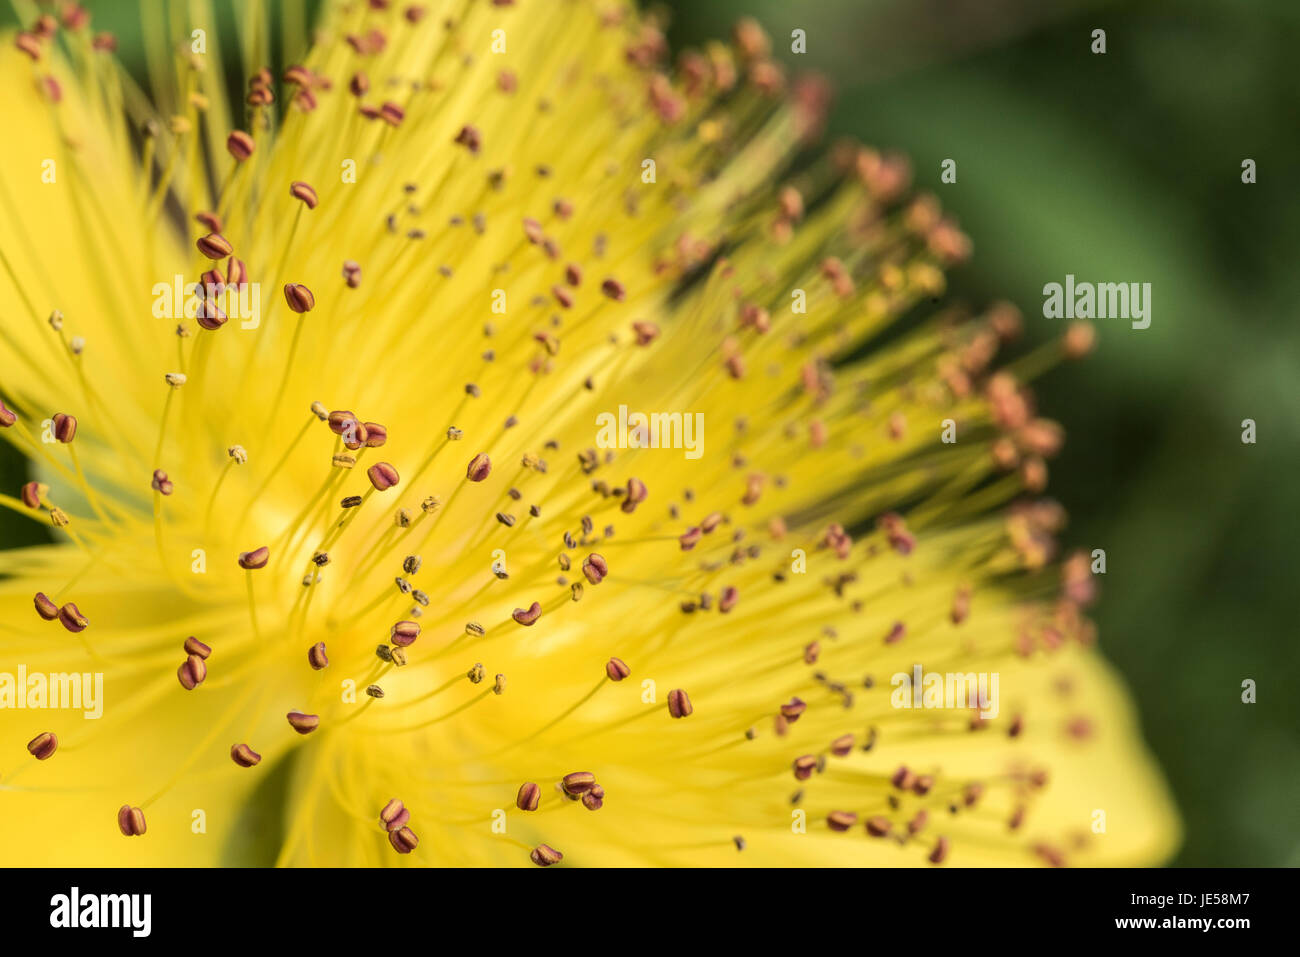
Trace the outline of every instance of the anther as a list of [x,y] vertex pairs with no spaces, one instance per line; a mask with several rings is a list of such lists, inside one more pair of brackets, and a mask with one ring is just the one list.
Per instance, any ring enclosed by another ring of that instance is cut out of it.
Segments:
[[946,859],[949,849],[949,842],[947,838],[940,836],[928,858],[929,862],[933,864],[941,864]]
[[34,598],[34,606],[39,616],[46,621],[51,621],[59,617],[59,607],[42,592],[37,592]]
[[900,765],[891,778],[891,782],[894,787],[900,790],[911,790],[916,778],[915,774],[904,765]]
[[485,674],[485,669],[483,664],[479,662],[469,669],[466,674],[467,677],[472,684],[479,684],[484,680]]
[[389,837],[390,843],[398,853],[408,854],[418,847],[419,841],[415,833],[408,827],[403,827],[390,832]]
[[548,867],[560,862],[563,858],[563,854],[546,844],[542,844],[534,848],[530,853],[530,858],[533,863],[541,867]]
[[637,345],[643,347],[647,346],[657,339],[660,333],[659,327],[655,324],[647,321],[636,321],[632,323],[632,327],[636,340]]
[[124,805],[117,812],[117,821],[119,829],[124,836],[141,836],[145,834],[147,829],[144,814],[141,808]]
[[866,820],[866,829],[869,835],[876,837],[884,837],[888,836],[892,828],[892,824],[889,819],[882,816],[876,816]]
[[519,608],[513,609],[512,618],[518,623],[525,626],[531,626],[540,618],[542,609],[539,602],[534,601],[527,610]]
[[400,479],[397,470],[390,464],[386,462],[379,462],[367,469],[367,476],[375,490],[384,491],[397,485]]
[[719,598],[719,613],[728,613],[736,604],[738,600],[738,592],[736,588],[732,586],[727,586],[722,589]]
[[544,240],[545,236],[541,224],[536,220],[532,218],[524,218],[522,222],[524,233],[529,242],[534,245],[539,244]]
[[465,125],[460,130],[454,140],[456,144],[464,146],[469,150],[471,154],[477,154],[481,147],[481,136],[477,128],[471,125]]
[[477,482],[482,482],[488,477],[491,471],[491,463],[489,457],[483,453],[479,453],[472,458],[467,468],[467,477],[470,481]]
[[605,667],[606,674],[611,681],[622,681],[630,675],[630,667],[618,657],[611,657]]
[[184,642],[183,647],[187,655],[193,655],[205,660],[211,655],[211,647],[200,641],[195,636],[190,636]]
[[287,715],[288,722],[293,729],[301,735],[306,735],[317,729],[320,720],[318,715],[313,715],[291,710]]
[[803,714],[807,707],[805,702],[797,697],[792,697],[790,702],[781,705],[779,710],[781,716],[787,721],[791,723],[795,722]]
[[56,413],[52,420],[54,437],[61,443],[71,443],[75,437],[77,429],[77,421],[74,416],[62,413]]
[[240,553],[238,559],[239,567],[248,570],[263,569],[269,561],[269,548],[265,545],[251,551]]
[[683,718],[693,713],[693,706],[687,693],[681,689],[673,689],[668,694],[668,709],[671,716],[676,719]]
[[238,765],[245,768],[252,767],[258,764],[261,759],[261,755],[251,749],[247,744],[242,743],[232,746],[230,754],[233,761]]
[[75,603],[67,602],[58,610],[58,617],[62,625],[70,632],[78,633],[84,630],[88,625],[88,621],[80,612]]
[[638,504],[646,500],[648,493],[647,487],[640,479],[633,477],[628,480],[624,499],[620,507],[624,513],[632,513]]
[[29,481],[22,486],[20,497],[23,503],[29,508],[35,510],[40,508],[43,500],[48,492],[48,485],[34,481]]
[[421,631],[419,624],[413,621],[403,620],[392,625],[390,631],[390,639],[393,644],[402,647],[407,647],[414,643],[419,636]]
[[306,286],[294,283],[287,283],[284,287],[285,298],[290,309],[296,313],[302,314],[311,311],[315,304],[314,296]]
[[318,642],[308,650],[308,661],[311,667],[315,670],[323,670],[329,663],[324,642]]
[[240,130],[230,132],[226,142],[227,149],[237,161],[242,162],[246,160],[253,154],[255,147],[255,142],[249,134]]
[[180,683],[185,690],[193,690],[205,680],[207,672],[205,657],[190,652],[185,661],[178,667],[177,676]]
[[38,735],[27,744],[27,750],[39,760],[47,760],[56,752],[58,745],[58,740],[56,735],[50,732],[45,732]]
[[532,782],[526,782],[519,787],[516,799],[516,807],[523,811],[535,811],[539,805],[541,790],[537,784]]
[[197,240],[196,245],[199,251],[207,258],[215,261],[223,259],[233,254],[233,246],[225,237],[218,233],[210,233]]
[[608,574],[608,566],[606,561],[599,553],[592,553],[583,561],[582,570],[589,583],[596,585],[601,583]]
[[561,783],[564,791],[571,796],[580,795],[595,786],[596,780],[594,773],[585,771],[567,773],[563,778]]
[[311,72],[302,65],[295,64],[286,69],[282,77],[283,81],[287,84],[291,85],[308,86],[312,85],[313,79]]
[[1096,331],[1092,324],[1085,321],[1072,323],[1068,328],[1063,338],[1063,348],[1064,354],[1068,359],[1075,360],[1083,358],[1093,349],[1096,339]]
[[291,184],[290,191],[291,196],[300,201],[309,209],[315,209],[318,204],[318,197],[316,191],[307,183],[300,181],[296,181]]
[[210,299],[199,302],[195,317],[200,327],[209,331],[216,331],[226,324],[228,317],[215,300]]
[[379,819],[387,831],[391,832],[400,829],[410,820],[410,813],[401,800],[394,797],[380,810]]
[[831,811],[827,816],[827,823],[831,830],[839,832],[843,832],[848,830],[856,824],[858,817],[856,813],[845,811]]
[[351,451],[355,451],[365,446],[368,436],[368,430],[364,424],[355,420],[348,423],[341,433],[344,446]]
[[17,34],[15,42],[16,48],[26,54],[34,61],[40,61],[42,54],[42,50],[39,39],[35,34],[24,31]]

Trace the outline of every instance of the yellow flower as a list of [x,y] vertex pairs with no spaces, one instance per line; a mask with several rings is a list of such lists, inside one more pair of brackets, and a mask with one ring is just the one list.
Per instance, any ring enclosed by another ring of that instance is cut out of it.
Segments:
[[300,64],[272,78],[260,5],[237,8],[248,102],[228,102],[214,22],[206,4],[174,5],[146,28],[151,103],[76,13],[36,24],[0,52],[9,135],[0,165],[0,364],[6,438],[29,458],[35,483],[0,503],[49,526],[52,544],[0,552],[0,741],[0,838],[9,864],[810,865],[1154,864],[1177,846],[1178,822],[1116,678],[1090,647],[1088,560],[1052,564],[1060,508],[1038,500],[1060,429],[1034,416],[1024,381],[1089,344],[1082,326],[995,373],[991,361],[1019,323],[1007,304],[973,317],[939,302],[944,267],[967,256],[970,244],[930,196],[909,194],[903,160],[852,144],[816,152],[825,90],[783,75],[756,24],[669,67],[658,25],[623,3],[500,3],[329,5]]

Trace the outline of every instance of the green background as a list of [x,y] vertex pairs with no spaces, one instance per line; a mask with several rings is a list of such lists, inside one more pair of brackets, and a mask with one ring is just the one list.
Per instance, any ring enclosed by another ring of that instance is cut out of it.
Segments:
[[[1148,742],[1163,767],[1185,819],[1186,837],[1175,865],[1300,866],[1300,670],[1297,666],[1297,534],[1300,530],[1300,329],[1297,325],[1300,242],[1300,4],[1292,0],[1179,0],[1115,3],[1056,0],[713,0],[707,4],[679,0],[669,35],[674,48],[724,34],[738,16],[754,16],[772,36],[774,53],[793,67],[827,72],[839,90],[829,129],[911,155],[918,185],[935,192],[973,238],[976,255],[950,278],[953,293],[976,304],[1007,297],[1022,307],[1031,342],[1059,334],[1065,321],[1042,318],[1043,285],[1073,273],[1079,281],[1152,282],[1152,325],[1141,332],[1122,320],[1098,320],[1099,348],[1088,361],[1058,368],[1037,385],[1041,408],[1068,428],[1067,448],[1052,464],[1050,492],[1071,510],[1067,546],[1106,549],[1108,570],[1096,614],[1103,650],[1130,682]],[[956,159],[958,183],[940,183],[940,164]],[[1241,421],[1257,421],[1257,445],[1241,443]],[[1240,182],[1244,158],[1257,161],[1257,184]],[[789,53],[795,28],[807,31],[807,53]],[[1241,703],[1241,682],[1256,680],[1258,703]],[[1093,29],[1106,30],[1107,53],[1091,53]]]
[[[1090,360],[1056,369],[1037,388],[1043,410],[1066,424],[1070,441],[1052,467],[1051,492],[1071,509],[1068,546],[1106,549],[1108,569],[1096,614],[1104,650],[1130,682],[1149,744],[1162,764],[1185,818],[1186,841],[1174,864],[1300,866],[1300,675],[1297,668],[1296,534],[1300,529],[1300,409],[1295,382],[1300,355],[1297,324],[1300,120],[1300,4],[1292,0],[1180,0],[1116,3],[1077,0],[680,0],[667,6],[673,50],[726,34],[737,16],[753,15],[769,30],[777,55],[794,67],[826,72],[839,89],[830,130],[911,155],[919,186],[935,191],[975,241],[975,257],[951,276],[953,293],[975,304],[1005,297],[1022,306],[1031,342],[1058,335],[1064,322],[1041,317],[1042,286],[1072,273],[1081,281],[1151,282],[1152,325],[1140,332],[1119,320],[1099,320],[1099,348]],[[139,68],[135,3],[90,2],[96,27],[118,31],[127,63]],[[42,529],[0,514],[0,543],[15,544],[42,537]],[[0,486],[16,490],[25,474],[6,447],[0,458]],[[1240,422],[1249,417],[1258,423],[1258,444],[1243,445]],[[957,160],[958,183],[939,183],[944,158]],[[1258,704],[1241,704],[1241,682],[1258,682]],[[807,33],[807,53],[789,53],[792,29]],[[1258,163],[1257,185],[1240,182],[1245,157]],[[1091,54],[1091,32],[1106,30],[1107,54]]]

